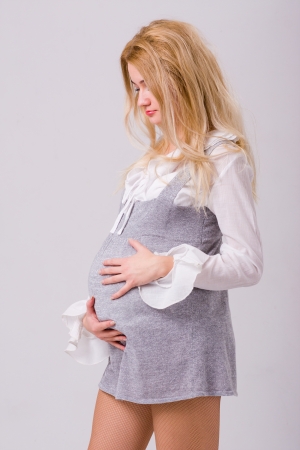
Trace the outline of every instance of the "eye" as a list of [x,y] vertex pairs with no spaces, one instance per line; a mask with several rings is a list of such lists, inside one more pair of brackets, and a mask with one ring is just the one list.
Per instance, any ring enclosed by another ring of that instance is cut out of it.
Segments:
[[141,90],[138,88],[133,88],[135,93],[139,92]]

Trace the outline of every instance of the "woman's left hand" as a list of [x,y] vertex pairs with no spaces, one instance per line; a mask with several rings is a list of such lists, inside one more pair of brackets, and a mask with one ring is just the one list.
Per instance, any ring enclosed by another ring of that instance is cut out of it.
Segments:
[[103,265],[108,267],[100,270],[99,275],[113,275],[112,277],[108,277],[103,280],[101,284],[111,284],[121,282],[125,282],[125,285],[118,291],[112,295],[111,299],[117,299],[134,287],[143,285],[165,276],[173,269],[174,260],[173,256],[166,256],[156,255],[138,241],[133,239],[128,239],[129,244],[136,250],[136,254],[132,256],[120,258],[113,258],[103,261]]

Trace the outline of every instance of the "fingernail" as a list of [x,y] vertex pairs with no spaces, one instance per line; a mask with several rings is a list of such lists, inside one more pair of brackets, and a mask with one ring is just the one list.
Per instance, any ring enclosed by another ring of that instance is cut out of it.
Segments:
[[110,325],[115,325],[116,323],[117,322],[111,321],[110,320]]

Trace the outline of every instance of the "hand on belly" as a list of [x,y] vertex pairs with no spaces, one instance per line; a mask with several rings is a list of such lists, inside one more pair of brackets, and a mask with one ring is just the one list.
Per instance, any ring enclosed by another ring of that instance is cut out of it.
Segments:
[[99,321],[94,308],[95,298],[91,297],[86,303],[87,307],[87,311],[83,319],[83,324],[84,328],[97,337],[120,349],[124,351],[125,347],[118,341],[126,341],[126,336],[118,330],[108,328],[116,324],[115,322],[110,320],[103,321]]
[[128,257],[118,258],[111,258],[103,261],[103,265],[108,267],[100,270],[99,275],[114,275],[106,278],[102,281],[103,285],[125,282],[121,289],[112,295],[111,299],[117,299],[134,287],[144,285],[167,275],[172,270],[174,262],[173,256],[168,256],[156,255],[138,241],[133,239],[128,239],[129,244],[136,250],[136,254]]

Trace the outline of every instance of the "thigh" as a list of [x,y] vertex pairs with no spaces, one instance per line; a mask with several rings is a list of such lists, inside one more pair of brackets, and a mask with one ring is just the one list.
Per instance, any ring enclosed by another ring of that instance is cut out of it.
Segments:
[[220,412],[220,396],[210,396],[208,397],[199,397],[191,399],[152,405],[152,411],[153,423],[156,445],[157,450],[163,450],[167,449],[178,450],[217,450],[219,446]]
[[88,450],[114,450],[118,449],[127,450],[145,450],[153,432],[151,405],[135,403],[121,400],[117,400],[111,395],[103,391],[99,390],[96,402],[92,427],[91,437]]

